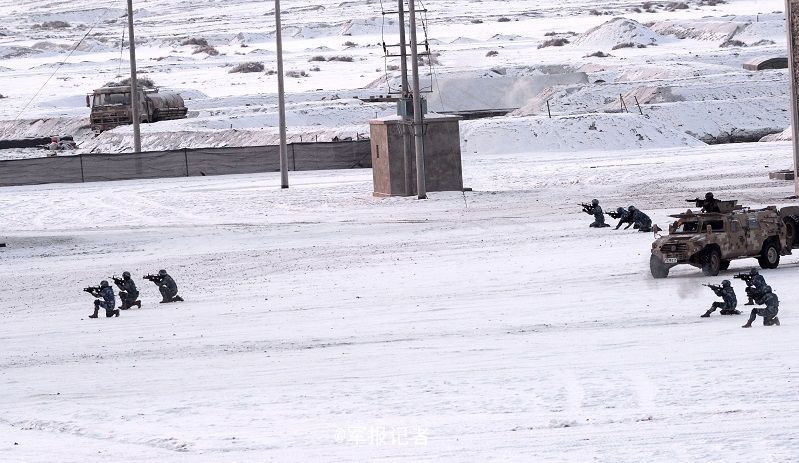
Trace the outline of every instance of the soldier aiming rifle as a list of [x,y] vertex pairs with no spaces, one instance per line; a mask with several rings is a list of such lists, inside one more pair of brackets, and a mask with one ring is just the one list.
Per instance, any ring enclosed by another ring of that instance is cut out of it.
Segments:
[[121,310],[127,310],[135,305],[139,308],[141,308],[141,301],[138,300],[139,292],[129,272],[123,271],[122,278],[112,277],[112,279],[120,291],[119,296],[122,303]]
[[582,203],[583,212],[594,216],[595,221],[588,226],[594,228],[600,228],[609,227],[610,225],[605,223],[604,218],[604,214],[602,209],[599,205],[599,201],[597,199],[593,199],[591,204]]
[[715,294],[723,299],[723,301],[715,301],[707,312],[701,316],[702,318],[706,318],[718,308],[721,315],[726,315],[741,314],[736,308],[737,304],[737,299],[734,290],[729,280],[723,280],[721,286],[717,285],[702,284],[704,286],[709,287]]
[[82,289],[96,298],[94,302],[94,311],[92,315],[89,315],[89,318],[98,318],[98,313],[100,308],[104,308],[106,311],[106,317],[119,317],[119,310],[115,308],[115,296],[113,290],[109,285],[107,281],[103,279],[99,286],[89,287]]
[[145,275],[143,278],[149,280],[157,285],[162,296],[162,300],[161,303],[166,303],[182,301],[184,299],[177,295],[178,291],[177,285],[172,277],[163,269],[156,274]]
[[686,202],[695,203],[696,207],[700,207],[702,212],[715,213],[720,213],[720,207],[712,192],[707,192],[704,200],[699,198],[691,199],[687,199]]
[[770,286],[765,286],[756,299],[757,303],[765,305],[767,307],[761,309],[757,308],[753,308],[751,312],[750,317],[746,323],[742,328],[750,328],[757,315],[763,316],[763,326],[780,326],[780,322],[778,317],[779,305],[779,300],[776,294],[773,293]]
[[743,273],[735,275],[734,278],[743,280],[746,284],[746,293],[749,301],[743,305],[754,305],[753,301],[759,298],[763,294],[766,287],[767,286],[764,278],[757,269],[751,269],[749,273]]

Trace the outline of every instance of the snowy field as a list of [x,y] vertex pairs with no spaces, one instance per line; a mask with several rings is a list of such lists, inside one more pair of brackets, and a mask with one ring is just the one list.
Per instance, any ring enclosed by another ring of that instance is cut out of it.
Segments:
[[[696,268],[675,268],[668,280],[652,280],[647,265],[652,234],[586,227],[591,220],[577,205],[596,196],[607,209],[635,203],[663,227],[669,214],[687,207],[682,200],[710,190],[749,205],[788,204],[793,184],[766,180],[769,167],[791,157],[788,143],[758,143],[710,147],[577,153],[555,157],[522,155],[465,156],[464,172],[468,193],[431,193],[429,200],[373,198],[370,170],[292,173],[290,189],[281,191],[276,174],[4,188],[0,192],[8,248],[2,250],[0,308],[0,459],[12,462],[89,461],[204,462],[284,461],[401,462],[550,461],[555,462],[795,461],[798,457],[796,359],[799,322],[793,316],[797,256],[786,256],[778,269],[762,272],[780,298],[782,327],[741,329],[745,316],[698,318],[716,298],[700,283],[714,283],[757,265],[754,259],[739,261],[717,278],[705,278]],[[175,276],[186,303],[159,306],[154,286],[139,279],[144,306],[112,319],[88,320],[92,301],[80,288],[127,269],[136,277],[165,267]],[[732,280],[741,300],[741,280]]]
[[[781,300],[781,327],[740,328],[746,316],[698,318],[717,298],[701,284],[731,279],[743,304],[743,284],[731,276],[757,265],[754,259],[736,261],[720,276],[707,279],[695,268],[675,268],[665,281],[651,278],[648,263],[653,236],[631,230],[592,229],[578,204],[598,197],[606,211],[635,204],[661,226],[707,190],[750,206],[795,204],[793,183],[768,180],[768,172],[792,166],[789,142],[708,145],[783,131],[789,123],[786,70],[747,72],[740,65],[756,56],[785,55],[784,4],[779,0],[660,2],[473,1],[426,1],[428,37],[439,64],[432,68],[430,106],[438,110],[506,108],[511,116],[461,122],[465,192],[429,193],[429,199],[374,198],[371,169],[290,173],[291,189],[280,190],[278,174],[248,175],[0,188],[0,299],[0,462],[404,462],[799,462],[798,318],[794,316],[798,256],[785,256],[777,269],[762,272]],[[270,73],[230,74],[232,66],[254,60],[274,69],[273,4],[248,0],[136,0],[139,69],[163,88],[180,91],[190,107],[189,119],[143,126],[144,149],[261,144],[276,141],[276,77]],[[130,150],[129,126],[91,137],[83,95],[125,73],[119,47],[125,22],[122,0],[0,2],[0,139],[73,132],[83,152]],[[284,2],[286,68],[309,75],[287,80],[289,137],[305,140],[368,132],[368,119],[394,113],[392,103],[364,103],[355,97],[384,94],[398,79],[377,43],[397,30],[373,0],[288,2]],[[127,270],[138,280],[143,306],[111,319],[89,320],[93,299],[80,289]],[[156,288],[139,277],[163,268],[175,277],[186,302],[161,306]],[[203,37],[219,55],[182,42]],[[27,150],[0,152],[0,158],[38,156]],[[538,47],[553,39],[568,39],[563,47]],[[70,48],[85,34],[87,40],[67,59]],[[631,112],[619,114],[621,94]]]

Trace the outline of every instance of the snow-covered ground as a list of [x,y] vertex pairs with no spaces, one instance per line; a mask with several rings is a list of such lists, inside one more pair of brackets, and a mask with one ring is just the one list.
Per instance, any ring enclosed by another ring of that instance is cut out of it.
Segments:
[[[793,316],[797,257],[786,256],[778,269],[762,272],[781,300],[782,327],[741,329],[745,316],[698,318],[716,297],[700,283],[716,283],[756,264],[754,260],[737,261],[718,278],[706,278],[695,268],[674,269],[668,280],[652,280],[647,265],[652,234],[586,227],[592,218],[579,212],[578,203],[598,197],[606,209],[635,203],[663,227],[669,214],[687,207],[682,200],[710,190],[748,205],[787,204],[793,184],[766,180],[768,170],[791,156],[787,142],[670,149],[464,156],[464,180],[475,192],[430,193],[430,200],[373,197],[370,170],[292,173],[290,189],[281,191],[277,174],[5,188],[0,193],[7,247],[0,252],[0,366],[0,456],[8,462],[171,461],[202,462],[281,461],[379,462],[550,461],[556,462],[793,461],[798,459],[796,361],[799,324]],[[186,303],[159,306],[154,286],[139,279],[144,306],[112,319],[87,320],[92,300],[79,289],[127,269],[137,277],[164,267],[175,276]],[[741,281],[732,280],[741,299]]]
[[[791,166],[791,145],[785,142],[709,145],[705,142],[784,129],[789,124],[786,71],[747,72],[740,65],[755,56],[786,53],[780,0],[649,4],[623,0],[604,2],[484,1],[426,2],[429,36],[438,61],[430,102],[484,105],[512,101],[520,107],[509,116],[461,123],[465,192],[430,192],[428,200],[373,197],[370,169],[291,173],[289,190],[281,190],[277,174],[208,177],[0,188],[0,288],[0,462],[483,462],[793,462],[799,460],[799,396],[795,360],[799,322],[793,314],[799,256],[785,256],[778,269],[762,271],[782,302],[780,327],[739,328],[746,316],[698,318],[717,298],[700,283],[717,283],[757,264],[753,259],[737,261],[718,278],[706,278],[695,268],[674,268],[667,280],[652,280],[648,266],[652,234],[590,227],[578,204],[598,197],[606,211],[634,203],[665,229],[669,218],[707,191],[752,206],[793,204],[793,183],[768,180],[768,172]],[[140,68],[161,86],[182,91],[191,110],[189,119],[145,126],[144,147],[262,144],[276,139],[275,75],[227,73],[234,64],[256,60],[275,66],[270,2],[151,0],[137,3]],[[0,94],[0,139],[74,131],[83,151],[109,151],[130,146],[129,126],[92,138],[86,134],[84,94],[119,75],[124,2],[103,0],[92,3],[0,0]],[[369,118],[393,113],[392,104],[366,104],[353,97],[385,94],[396,73],[385,69],[379,1],[284,1],[287,70],[307,70],[310,77],[289,80],[289,122],[294,140],[366,133]],[[138,281],[144,306],[112,319],[88,320],[93,299],[80,290],[127,269]],[[139,276],[169,269],[186,302],[159,305],[156,288]],[[221,54],[195,53],[186,38],[206,38]],[[70,46],[86,33],[87,39],[56,73]],[[563,47],[537,47],[553,37],[570,40]],[[316,56],[349,56],[353,61],[308,61]],[[741,304],[745,301],[741,280],[732,280]],[[622,94],[631,113],[618,113]]]

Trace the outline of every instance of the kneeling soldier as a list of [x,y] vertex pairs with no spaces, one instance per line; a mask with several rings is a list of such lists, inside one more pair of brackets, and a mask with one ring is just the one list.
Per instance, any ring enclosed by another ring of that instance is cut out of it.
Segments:
[[135,305],[139,308],[141,308],[141,301],[138,300],[139,292],[129,272],[124,271],[121,279],[117,278],[112,278],[120,291],[119,295],[121,302],[121,310],[126,310]]
[[100,308],[104,308],[106,311],[106,317],[119,316],[119,310],[115,308],[115,295],[107,280],[102,280],[99,287],[87,288],[85,290],[97,298],[94,302],[94,313],[88,317],[91,318],[98,318],[98,313]]
[[166,270],[162,269],[155,275],[146,275],[144,278],[151,281],[157,285],[162,296],[162,300],[161,303],[166,303],[184,301],[181,297],[177,295],[178,289],[174,279],[168,274]]
[[740,314],[741,312],[736,309],[737,303],[737,298],[729,280],[723,280],[721,287],[713,285],[705,285],[712,289],[717,296],[723,298],[722,302],[717,301],[713,303],[710,309],[700,317],[707,317],[718,308],[721,309],[719,314],[724,315]]
[[763,293],[756,301],[758,304],[762,304],[766,306],[764,309],[752,309],[750,317],[746,324],[741,327],[746,328],[750,328],[757,315],[763,316],[763,326],[779,326],[780,322],[777,316],[778,312],[779,302],[777,295],[773,293],[770,286],[765,286]]

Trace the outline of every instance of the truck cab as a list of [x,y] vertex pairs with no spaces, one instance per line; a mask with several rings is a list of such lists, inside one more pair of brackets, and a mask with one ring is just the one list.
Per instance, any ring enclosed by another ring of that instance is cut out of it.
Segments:
[[[130,86],[121,86],[119,87],[105,87],[93,90],[93,94],[87,95],[86,99],[87,107],[91,107],[90,124],[93,131],[99,133],[121,125],[132,124],[131,95]],[[140,109],[140,122],[149,122],[147,106],[147,98],[141,88],[138,92]]]

